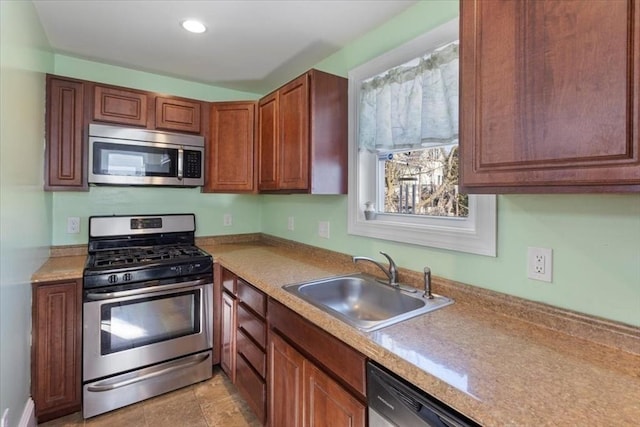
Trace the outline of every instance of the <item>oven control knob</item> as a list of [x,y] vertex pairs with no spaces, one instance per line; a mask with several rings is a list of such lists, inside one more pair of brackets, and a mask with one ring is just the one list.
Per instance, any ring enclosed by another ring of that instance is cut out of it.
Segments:
[[194,266],[195,265],[192,264],[188,265],[187,269],[189,273],[193,272],[194,268]]
[[117,282],[118,280],[118,276],[115,274],[113,274],[108,276],[108,282],[112,284]]
[[132,276],[131,273],[125,273],[123,276],[123,280],[128,282],[132,280]]
[[180,266],[176,266],[174,269],[175,273],[178,274],[182,274],[182,267]]

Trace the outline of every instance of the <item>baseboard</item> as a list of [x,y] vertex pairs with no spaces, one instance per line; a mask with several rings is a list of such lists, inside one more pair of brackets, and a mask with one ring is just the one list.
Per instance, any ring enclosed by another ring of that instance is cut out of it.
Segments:
[[18,427],[36,427],[37,425],[35,415],[35,408],[33,400],[30,397],[26,402]]

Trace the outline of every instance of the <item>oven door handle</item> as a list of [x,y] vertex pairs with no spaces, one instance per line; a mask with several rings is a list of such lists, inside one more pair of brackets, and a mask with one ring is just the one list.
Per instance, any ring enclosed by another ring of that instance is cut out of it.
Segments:
[[207,353],[205,354],[197,355],[193,356],[188,359],[172,365],[172,366],[161,368],[157,370],[131,378],[125,380],[113,382],[108,380],[91,385],[87,387],[87,390],[93,392],[103,392],[112,390],[133,384],[170,373],[175,371],[193,366],[201,363],[208,359],[211,353]]
[[202,279],[193,281],[181,283],[165,285],[157,285],[153,286],[152,284],[158,282],[148,282],[150,286],[142,288],[123,291],[99,293],[97,292],[91,292],[86,294],[86,299],[94,301],[98,301],[130,296],[154,293],[165,291],[204,285],[211,282],[207,279]]

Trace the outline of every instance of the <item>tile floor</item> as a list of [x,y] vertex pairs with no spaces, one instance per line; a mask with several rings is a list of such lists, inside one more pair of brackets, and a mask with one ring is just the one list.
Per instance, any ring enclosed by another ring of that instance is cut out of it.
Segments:
[[44,427],[77,427],[81,426],[106,427],[144,426],[153,427],[257,427],[261,425],[225,374],[216,366],[212,379],[196,384],[117,410],[85,420],[77,413],[38,425]]

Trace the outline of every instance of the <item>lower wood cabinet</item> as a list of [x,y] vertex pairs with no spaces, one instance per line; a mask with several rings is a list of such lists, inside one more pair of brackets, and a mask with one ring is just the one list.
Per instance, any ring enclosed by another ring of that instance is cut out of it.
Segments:
[[267,389],[266,382],[266,347],[267,333],[266,318],[267,300],[266,295],[228,270],[222,268],[220,276],[222,281],[221,326],[220,338],[221,348],[221,354],[220,359],[221,367],[235,385],[258,419],[264,424],[266,420]]
[[32,350],[31,391],[35,406],[36,417],[41,422],[79,411],[81,407],[81,373],[82,357],[81,353],[82,327],[82,280],[71,280],[32,284]]
[[268,316],[270,325],[268,351],[269,363],[268,377],[269,425],[286,427],[311,426],[357,427],[366,425],[366,372],[366,358],[352,348],[318,328],[277,302],[269,300]]
[[230,271],[217,265],[216,279],[221,284],[217,298],[221,300],[220,364],[222,369],[229,377],[261,423],[270,427],[364,427],[366,423],[366,357],[348,345],[324,331],[275,300],[269,299],[264,293]]
[[365,426],[366,412],[366,406],[356,399],[339,384],[312,363],[305,359],[303,364],[304,400],[304,425],[317,427],[326,426],[341,426],[348,427]]

